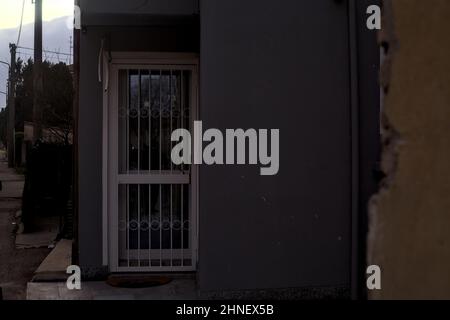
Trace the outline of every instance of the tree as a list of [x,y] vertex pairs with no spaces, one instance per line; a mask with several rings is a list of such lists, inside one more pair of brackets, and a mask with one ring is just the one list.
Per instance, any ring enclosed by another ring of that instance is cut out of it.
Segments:
[[[73,120],[72,115],[73,87],[72,76],[67,65],[63,63],[53,64],[45,60],[42,65],[43,79],[43,107],[42,126],[45,131],[52,136],[52,140],[64,144],[70,144],[70,138],[72,131]],[[20,60],[18,60],[18,74],[16,94],[16,123],[23,131],[24,122],[33,122],[33,62],[30,58],[25,64]]]

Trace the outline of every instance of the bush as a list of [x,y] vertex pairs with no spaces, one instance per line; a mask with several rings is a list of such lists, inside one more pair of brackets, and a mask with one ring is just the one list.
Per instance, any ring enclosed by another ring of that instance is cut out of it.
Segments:
[[23,220],[26,232],[32,231],[35,227],[37,219],[42,217],[57,216],[61,218],[60,230],[61,236],[66,236],[71,233],[72,226],[67,224],[72,220],[70,217],[71,213],[68,205],[71,199],[72,173],[72,146],[46,143],[38,143],[27,152],[27,160],[24,191],[23,196]]

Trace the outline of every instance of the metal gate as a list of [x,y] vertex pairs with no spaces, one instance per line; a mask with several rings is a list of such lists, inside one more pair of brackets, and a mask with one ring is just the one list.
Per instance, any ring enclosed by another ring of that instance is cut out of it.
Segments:
[[195,65],[157,64],[131,65],[113,64],[111,68],[111,80],[109,120],[109,207],[108,218],[109,222],[110,264],[111,271],[191,271],[196,269],[197,225],[197,189],[195,168],[188,165],[174,165],[171,160],[172,141],[171,134],[176,128],[191,128],[195,115],[197,103],[197,69]]

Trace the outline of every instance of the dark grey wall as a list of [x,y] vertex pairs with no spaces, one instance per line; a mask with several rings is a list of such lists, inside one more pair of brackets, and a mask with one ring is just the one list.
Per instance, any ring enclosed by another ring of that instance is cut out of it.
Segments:
[[202,167],[200,171],[200,211],[199,282],[201,290],[243,289],[348,285],[350,272],[350,128],[348,29],[347,6],[330,0],[300,1],[238,0],[218,1],[202,0],[200,4],[201,20],[201,117],[205,128],[279,128],[281,137],[280,172],[276,177],[260,177],[258,167],[240,166]]
[[78,228],[79,232],[79,263],[82,268],[93,267],[100,267],[102,263],[102,213],[101,197],[102,193],[102,178],[101,174],[102,162],[102,94],[101,85],[97,80],[96,72],[97,66],[96,51],[98,56],[100,33],[89,29],[89,36],[85,34],[81,36],[80,47],[80,58],[79,121],[78,139],[79,147],[79,203],[78,208],[79,224]]
[[100,49],[101,39],[106,37],[108,45],[112,51],[145,51],[168,52],[199,52],[198,27],[198,21],[195,17],[178,21],[172,21],[171,25],[160,25],[158,17],[140,16],[148,27],[110,27],[84,26],[81,36],[80,49],[80,91],[79,120],[79,256],[80,264],[84,270],[102,267],[102,257],[102,89],[97,76],[98,53]]
[[188,15],[197,13],[198,9],[198,0],[153,0],[149,1],[143,0],[81,0],[80,6],[83,10],[84,13],[112,13],[127,14],[134,13],[159,15]]

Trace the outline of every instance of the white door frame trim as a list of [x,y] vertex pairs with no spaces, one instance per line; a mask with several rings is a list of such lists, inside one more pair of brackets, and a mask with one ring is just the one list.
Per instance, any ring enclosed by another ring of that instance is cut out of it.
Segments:
[[[110,231],[113,226],[111,225],[110,212],[109,193],[110,189],[109,185],[119,181],[111,181],[110,173],[111,169],[109,141],[110,138],[109,129],[110,92],[116,91],[118,83],[113,70],[119,66],[125,68],[158,68],[163,70],[173,68],[190,70],[194,69],[192,76],[193,93],[192,114],[191,122],[198,120],[199,114],[199,94],[198,67],[199,63],[198,54],[192,53],[143,52],[112,52],[109,54],[104,54],[102,66],[103,68],[103,82],[102,86],[103,94],[102,149],[102,265],[111,269],[115,259],[113,251],[110,245],[112,236]],[[195,216],[194,226],[192,230],[194,240],[192,244],[192,267],[195,271],[198,258],[198,206],[199,174],[197,166],[191,165],[191,188],[192,192],[191,203],[192,216]],[[141,271],[137,267],[135,271]]]

